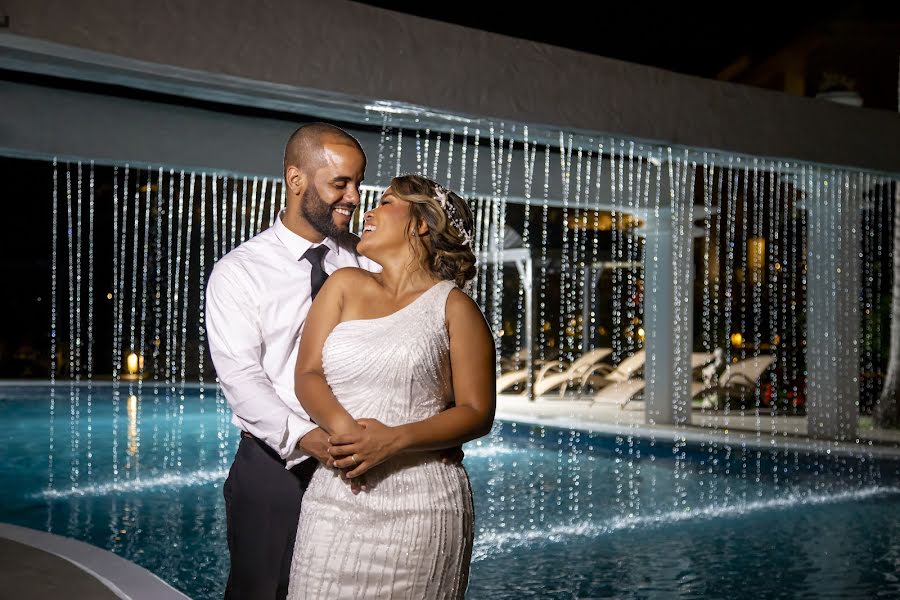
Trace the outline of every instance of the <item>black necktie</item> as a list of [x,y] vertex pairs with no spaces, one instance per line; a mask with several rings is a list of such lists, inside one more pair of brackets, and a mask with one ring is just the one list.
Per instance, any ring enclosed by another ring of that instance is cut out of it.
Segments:
[[310,247],[301,258],[301,260],[306,259],[311,265],[311,288],[312,290],[311,297],[313,301],[328,277],[328,275],[323,268],[323,259],[329,248],[323,244],[317,247]]

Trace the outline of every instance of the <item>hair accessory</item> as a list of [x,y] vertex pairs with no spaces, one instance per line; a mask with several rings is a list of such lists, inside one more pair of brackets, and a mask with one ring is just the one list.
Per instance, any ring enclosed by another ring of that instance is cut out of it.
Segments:
[[449,221],[457,230],[462,238],[462,245],[470,246],[472,241],[472,236],[466,229],[463,221],[457,214],[452,202],[449,202],[449,190],[439,184],[435,184],[435,198],[445,212]]

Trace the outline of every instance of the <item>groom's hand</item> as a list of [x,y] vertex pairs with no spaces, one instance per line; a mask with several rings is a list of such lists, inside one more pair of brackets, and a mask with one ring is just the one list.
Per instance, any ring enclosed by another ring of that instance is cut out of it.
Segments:
[[306,434],[298,440],[297,445],[301,451],[316,459],[319,463],[327,465],[331,459],[331,455],[328,452],[328,436],[325,431],[317,427]]
[[374,467],[389,459],[400,451],[399,441],[396,429],[385,425],[378,420],[370,419],[361,419],[357,422],[362,426],[361,430],[351,433],[333,436],[329,437],[330,446],[327,451],[334,459],[334,466],[344,470],[348,478],[359,477]]

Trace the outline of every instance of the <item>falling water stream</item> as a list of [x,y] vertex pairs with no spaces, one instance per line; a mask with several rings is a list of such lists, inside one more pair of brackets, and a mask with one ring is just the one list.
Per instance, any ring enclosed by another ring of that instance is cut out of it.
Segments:
[[[498,377],[519,371],[526,375],[500,393],[502,420],[489,437],[468,447],[478,518],[473,585],[484,593],[502,593],[501,580],[486,571],[478,584],[479,563],[508,567],[505,557],[570,545],[592,553],[590,544],[624,543],[624,531],[651,553],[653,531],[698,532],[699,523],[754,522],[788,510],[804,523],[819,510],[838,513],[849,503],[897,506],[897,467],[867,432],[887,359],[886,331],[890,303],[893,199],[898,181],[882,175],[795,162],[650,145],[616,137],[590,137],[562,132],[553,140],[512,124],[406,129],[383,116],[376,157],[368,157],[375,181],[363,188],[354,231],[394,175],[410,170],[429,175],[467,197],[476,219],[473,244],[480,272],[468,290],[484,311],[497,345]],[[226,400],[217,385],[205,334],[205,285],[217,259],[271,225],[285,201],[284,183],[268,177],[53,160],[46,171],[52,179],[50,344],[55,364],[40,415],[22,407],[42,439],[42,480],[27,497],[41,507],[41,528],[83,538],[148,565],[199,597],[214,597],[216,577],[192,579],[182,563],[192,555],[220,578],[228,558],[199,549],[199,541],[223,536],[224,508],[217,491],[229,467],[236,440]],[[590,573],[534,568],[559,595],[616,592],[606,575],[592,588]],[[565,370],[590,351],[609,349],[595,365],[532,400],[534,382]],[[638,360],[637,367],[618,378],[619,369]],[[521,585],[518,597],[539,597]],[[824,429],[838,434],[806,436]]]

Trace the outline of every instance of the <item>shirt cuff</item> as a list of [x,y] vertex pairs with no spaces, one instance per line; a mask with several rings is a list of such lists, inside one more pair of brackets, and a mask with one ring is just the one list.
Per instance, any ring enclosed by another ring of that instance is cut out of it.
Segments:
[[305,453],[297,447],[298,440],[317,427],[316,425],[292,413],[288,418],[286,434],[286,438],[280,452],[281,457],[286,461],[286,468],[290,469],[305,460],[312,458],[311,455]]

